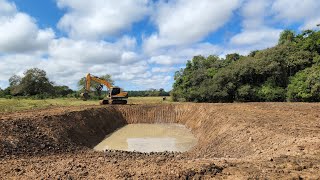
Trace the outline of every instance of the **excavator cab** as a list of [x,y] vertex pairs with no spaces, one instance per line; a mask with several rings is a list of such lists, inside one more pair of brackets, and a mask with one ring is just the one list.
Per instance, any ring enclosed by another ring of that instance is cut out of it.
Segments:
[[121,88],[115,87],[113,87],[111,91],[111,96],[120,94],[121,90]]
[[99,103],[102,104],[127,104],[128,93],[123,91],[121,88],[117,87],[113,87],[109,89],[109,96],[108,103],[104,100],[101,102]]

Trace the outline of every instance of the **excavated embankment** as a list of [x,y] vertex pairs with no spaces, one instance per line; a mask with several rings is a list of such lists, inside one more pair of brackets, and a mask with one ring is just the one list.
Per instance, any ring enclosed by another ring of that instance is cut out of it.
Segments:
[[[6,177],[30,177],[26,170],[9,170],[11,166],[21,166],[27,160],[35,164],[38,173],[47,175],[59,175],[63,177],[94,177],[98,176],[105,177],[101,171],[106,170],[116,178],[145,177],[157,178],[162,177],[179,178],[201,176],[208,178],[225,176],[234,177],[269,177],[274,178],[285,177],[320,177],[319,171],[320,157],[320,104],[260,103],[236,104],[187,104],[144,105],[109,106],[101,107],[94,106],[88,107],[53,108],[36,112],[29,111],[27,112],[1,115],[0,126],[0,157],[9,167],[0,167],[0,172],[4,173]],[[187,153],[154,153],[150,154],[138,153],[117,152],[109,151],[103,154],[90,150],[108,134],[129,123],[178,123],[190,128],[198,140],[198,144]],[[81,161],[80,166],[85,166],[86,171],[83,175],[71,168],[66,172],[58,172],[51,169],[52,158],[60,158],[61,163],[72,158],[72,162],[65,162],[62,167],[79,166],[74,162]],[[126,174],[120,174],[128,167],[128,163],[135,164],[137,168],[130,167]],[[96,166],[101,165],[101,157],[106,160],[100,170]],[[35,167],[31,164],[23,166],[30,170]],[[148,161],[148,167],[141,162]],[[39,163],[44,165],[42,169],[39,164]],[[162,171],[158,172],[159,167]]]

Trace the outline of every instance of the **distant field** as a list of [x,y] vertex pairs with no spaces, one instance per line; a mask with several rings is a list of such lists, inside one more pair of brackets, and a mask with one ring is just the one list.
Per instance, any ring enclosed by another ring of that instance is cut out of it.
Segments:
[[[53,106],[71,106],[92,105],[98,105],[100,101],[96,100],[83,101],[80,99],[70,98],[48,99],[43,100],[21,99],[8,99],[0,98],[0,113],[7,112],[13,112],[21,110],[40,109],[41,109]],[[166,103],[171,103],[171,98],[169,97],[168,96],[166,101],[162,101],[162,97],[130,97],[128,101],[128,104],[145,104]]]

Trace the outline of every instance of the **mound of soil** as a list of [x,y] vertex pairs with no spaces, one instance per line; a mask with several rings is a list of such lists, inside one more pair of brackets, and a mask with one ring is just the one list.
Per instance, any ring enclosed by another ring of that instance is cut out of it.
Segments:
[[[284,178],[320,178],[320,104],[302,103],[254,103],[232,104],[187,104],[104,106],[96,106],[59,108],[0,115],[0,167],[1,177],[22,179],[37,178],[76,179],[80,178],[89,179],[126,179],[130,178],[137,179],[147,178],[154,179],[190,179],[233,178],[269,178],[273,179]],[[189,127],[198,139],[198,143],[191,151],[184,153],[165,152],[161,153],[148,153],[113,151],[101,152],[95,152],[91,149],[97,144],[108,134],[128,123],[179,123]]]

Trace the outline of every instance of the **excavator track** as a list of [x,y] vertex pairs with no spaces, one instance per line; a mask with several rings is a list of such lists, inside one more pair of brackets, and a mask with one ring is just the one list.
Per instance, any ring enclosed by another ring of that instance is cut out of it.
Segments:
[[109,104],[109,100],[102,100],[98,103],[101,105],[104,105]]
[[102,100],[98,103],[100,103],[100,105],[115,104],[127,104],[127,100]]
[[109,100],[109,103],[112,104],[127,104],[127,100]]

